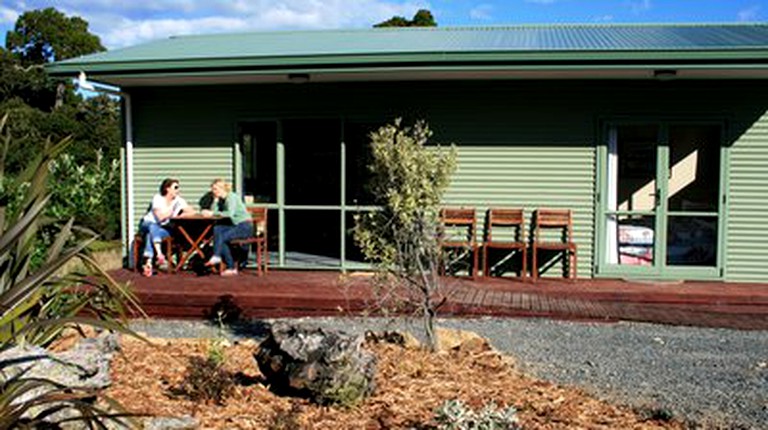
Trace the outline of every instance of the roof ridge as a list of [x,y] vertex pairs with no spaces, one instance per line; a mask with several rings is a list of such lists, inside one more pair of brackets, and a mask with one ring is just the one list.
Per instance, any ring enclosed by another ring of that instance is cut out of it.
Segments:
[[542,28],[548,29],[585,28],[650,28],[655,27],[662,28],[729,27],[768,27],[768,23],[762,22],[713,22],[691,23],[584,23],[573,22],[575,23],[528,23],[514,24],[480,25],[430,27],[395,27],[316,29],[252,31],[211,33],[203,34],[187,34],[171,35],[167,39],[214,37],[224,37],[261,34],[266,35],[312,34],[325,33],[361,33],[394,32],[447,32],[470,31],[495,31]]

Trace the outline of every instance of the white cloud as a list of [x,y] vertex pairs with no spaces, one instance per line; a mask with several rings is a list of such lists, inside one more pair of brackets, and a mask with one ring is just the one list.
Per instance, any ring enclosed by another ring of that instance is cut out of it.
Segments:
[[242,31],[247,29],[245,21],[235,18],[212,17],[191,20],[175,19],[145,20],[143,21],[121,20],[119,24],[102,36],[102,44],[110,48],[121,47],[136,44],[150,40],[164,38],[174,35],[210,33],[226,31]]
[[[358,0],[353,2],[344,0],[155,0],[151,2],[110,0],[58,0],[55,7],[69,15],[77,15],[88,21],[90,31],[99,36],[106,47],[112,49],[179,34],[192,34],[291,29],[311,29],[368,27],[396,15],[411,17],[420,8],[430,8],[427,0]],[[51,6],[49,2],[42,0],[27,0],[26,4],[19,2],[10,8],[0,7],[0,19],[5,19],[3,12],[6,8],[11,13]]]
[[650,10],[652,7],[652,0],[631,0],[629,3],[631,9],[633,13],[638,14]]
[[759,17],[760,7],[756,5],[742,10],[738,11],[737,16],[738,20],[743,22],[744,21],[757,21]]
[[493,10],[493,6],[489,4],[482,4],[470,10],[469,14],[471,19],[478,20],[491,20],[492,16],[491,14]]
[[611,22],[614,20],[614,16],[610,14],[606,14],[606,15],[597,16],[593,18],[594,23],[595,22]]
[[9,8],[5,6],[0,6],[0,24],[9,24],[13,25],[17,19],[19,14],[16,10]]

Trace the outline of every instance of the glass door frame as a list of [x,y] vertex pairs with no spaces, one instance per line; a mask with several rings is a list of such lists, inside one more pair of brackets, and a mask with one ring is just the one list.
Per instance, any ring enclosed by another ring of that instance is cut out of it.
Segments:
[[[698,118],[682,119],[639,118],[604,120],[600,128],[601,140],[597,152],[597,178],[596,245],[595,277],[622,278],[712,280],[722,280],[724,276],[725,236],[726,214],[727,167],[728,153],[725,143],[726,129],[726,121],[721,118]],[[668,211],[670,147],[668,139],[670,127],[676,125],[698,125],[716,125],[720,127],[719,157],[718,210],[712,213]],[[645,125],[657,126],[659,131],[656,147],[656,183],[657,203],[652,211],[629,211],[609,210],[609,147],[610,139],[614,138],[618,127],[626,125]],[[715,267],[676,266],[667,264],[667,246],[669,218],[676,216],[703,216],[717,216],[716,263]],[[608,262],[608,216],[631,215],[655,216],[654,229],[653,264],[649,266],[639,266],[612,264]]]
[[[346,233],[348,229],[347,215],[379,210],[380,206],[351,204],[347,202],[346,190],[347,180],[347,140],[345,134],[347,121],[364,120],[380,122],[383,124],[387,121],[377,117],[355,117],[351,119],[343,115],[311,115],[291,116],[287,115],[282,117],[256,118],[241,118],[236,121],[233,164],[233,174],[236,190],[241,196],[245,196],[243,187],[244,175],[244,147],[241,141],[240,125],[252,123],[267,122],[276,123],[276,155],[275,160],[276,170],[276,194],[275,201],[255,203],[250,203],[246,206],[265,207],[269,210],[277,210],[279,235],[276,252],[277,258],[270,261],[270,267],[282,269],[337,270],[344,272],[351,270],[370,270],[372,264],[347,260]],[[340,198],[338,202],[320,205],[304,204],[288,204],[286,200],[286,152],[284,138],[284,129],[285,121],[298,120],[318,120],[339,121],[339,148],[340,168],[338,172],[340,183]],[[287,228],[286,211],[339,211],[340,233],[339,266],[319,266],[293,265],[287,260],[286,237]]]

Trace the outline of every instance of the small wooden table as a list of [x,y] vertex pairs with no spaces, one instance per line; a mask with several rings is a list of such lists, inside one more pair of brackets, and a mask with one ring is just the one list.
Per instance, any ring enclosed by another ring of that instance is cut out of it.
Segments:
[[174,272],[182,268],[193,256],[198,255],[203,259],[207,257],[202,247],[210,244],[213,238],[213,229],[214,225],[231,223],[230,218],[218,216],[205,216],[197,214],[171,218],[171,224],[174,228],[176,235],[184,238],[187,243],[181,242],[180,254],[177,262],[175,266],[171,265]]

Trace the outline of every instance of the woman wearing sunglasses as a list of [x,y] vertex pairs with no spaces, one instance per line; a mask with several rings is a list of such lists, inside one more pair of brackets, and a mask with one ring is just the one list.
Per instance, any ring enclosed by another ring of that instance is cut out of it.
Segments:
[[140,226],[140,232],[145,239],[145,245],[143,255],[146,261],[143,266],[143,276],[151,276],[153,269],[153,257],[155,257],[159,267],[168,265],[167,259],[162,252],[161,244],[164,239],[170,236],[170,232],[165,228],[169,222],[171,217],[195,213],[193,208],[180,196],[180,185],[178,180],[173,178],[165,178],[159,188],[159,193],[154,196],[148,212],[142,219]]

